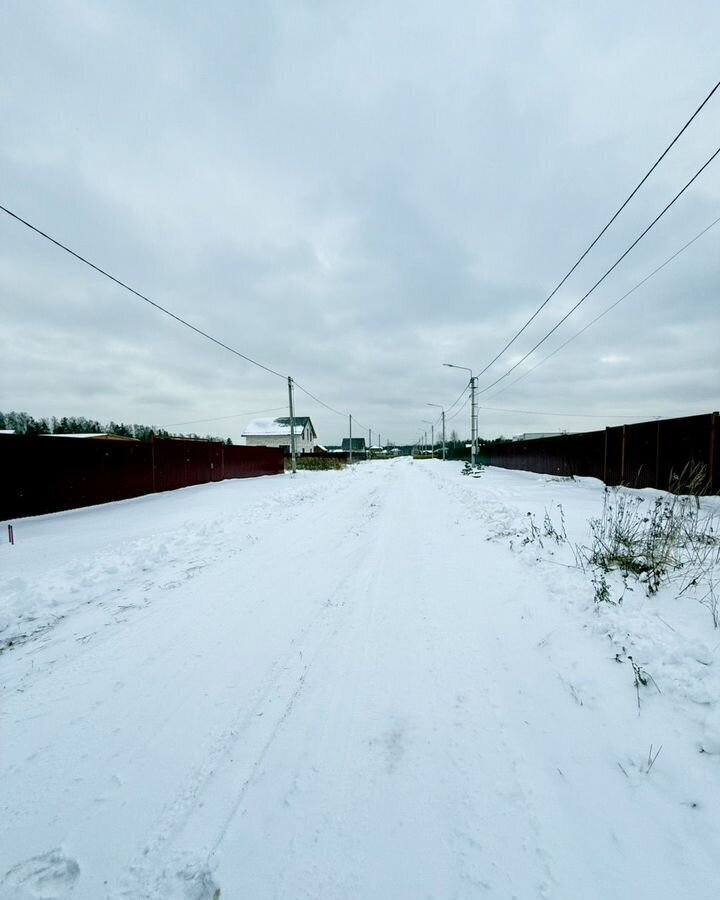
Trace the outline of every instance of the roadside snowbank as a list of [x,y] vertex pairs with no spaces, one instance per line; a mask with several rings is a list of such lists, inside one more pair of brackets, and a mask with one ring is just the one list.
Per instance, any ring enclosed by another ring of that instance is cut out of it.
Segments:
[[[718,667],[719,635],[706,608],[671,591],[625,591],[622,606],[596,602],[591,576],[577,567],[572,544],[589,542],[589,519],[602,511],[603,485],[585,478],[574,482],[496,469],[465,479],[459,465],[401,460],[357,465],[350,470],[227,483],[17,523],[18,544],[0,550],[6,632],[22,638],[0,655],[0,773],[5,811],[0,821],[0,900],[67,898],[74,900],[215,900],[220,897],[436,900],[498,898],[714,900],[720,871]],[[610,575],[609,592],[617,600],[623,579]],[[9,614],[9,583],[18,620]]]

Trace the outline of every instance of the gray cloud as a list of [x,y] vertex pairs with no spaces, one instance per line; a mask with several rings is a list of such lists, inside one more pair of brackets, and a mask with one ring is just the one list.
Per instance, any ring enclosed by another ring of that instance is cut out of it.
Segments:
[[[293,377],[325,401],[397,441],[414,440],[432,402],[450,404],[462,389],[464,374],[440,367],[445,360],[481,369],[551,290],[715,81],[717,4],[693,2],[679,15],[671,2],[597,5],[456,2],[441,11],[436,4],[286,2],[251,4],[58,2],[4,5],[0,64],[0,200],[158,301],[251,356]],[[1,408],[24,408],[35,415],[74,414],[161,424],[279,406],[286,398],[285,383],[198,339],[3,216],[0,220]],[[719,226],[579,339],[511,388],[513,376],[482,396],[486,405],[554,413],[550,416],[483,411],[483,435],[605,425],[556,413],[683,415],[718,408]],[[487,373],[487,385],[527,350],[623,250],[718,145],[720,98],[716,97],[606,238],[506,357]],[[556,347],[720,214],[719,161],[528,365]],[[297,411],[314,416],[322,440],[336,441],[347,431],[345,421],[300,395]],[[243,417],[206,427],[239,438]],[[467,408],[452,423],[467,431]]]

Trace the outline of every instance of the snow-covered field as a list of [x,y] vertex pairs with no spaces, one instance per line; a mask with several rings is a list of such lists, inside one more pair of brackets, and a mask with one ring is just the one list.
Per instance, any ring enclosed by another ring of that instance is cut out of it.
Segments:
[[[528,512],[558,521],[560,503],[571,542],[588,542],[588,520],[602,511],[602,484],[490,469],[479,478],[461,477],[459,464],[400,460],[359,465],[349,470],[229,482],[16,522],[16,545],[1,545],[2,595],[0,599],[0,898],[199,900],[403,900],[677,898],[708,900],[720,894],[720,635],[707,608],[669,588],[649,599],[638,586],[619,605],[595,604],[590,576],[575,567],[570,545],[528,540]],[[636,690],[632,660],[649,676]]]

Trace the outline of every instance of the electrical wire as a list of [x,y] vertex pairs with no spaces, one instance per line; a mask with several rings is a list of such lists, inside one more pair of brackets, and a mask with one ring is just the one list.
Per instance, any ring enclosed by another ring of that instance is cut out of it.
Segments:
[[255,366],[283,379],[288,377],[246,355],[194,325],[129,285],[50,235],[6,207],[0,203],[0,210],[27,227],[32,231],[49,241],[75,258],[161,312],[203,337]]
[[[466,393],[470,396],[470,383],[468,383],[455,401],[450,406],[445,408],[445,413],[446,421],[453,419],[462,411],[467,404],[467,398],[460,408],[450,416],[450,411],[455,407]],[[436,426],[442,419],[442,413],[435,421]]]
[[661,419],[667,417],[655,415],[648,415],[640,414],[636,415],[624,413],[622,414],[585,414],[561,412],[551,412],[535,410],[509,409],[484,406],[479,406],[479,409],[498,412],[527,414],[530,415],[540,415],[577,418],[594,418],[601,419],[614,418],[655,419]]
[[[253,365],[284,380],[288,377],[241,352],[191,323],[162,305],[155,301],[60,241],[0,203],[0,210],[38,235],[42,237],[114,283],[169,317],[188,328],[197,334]],[[345,415],[324,402],[296,382],[294,382],[296,387],[328,410],[339,415]],[[216,419],[199,420],[197,421],[216,421]],[[196,424],[194,423],[177,423],[181,424]]]
[[530,317],[520,329],[494,358],[478,373],[478,377],[482,376],[509,348],[526,329],[569,278],[622,212],[655,170],[700,112],[713,96],[720,86],[720,81],[718,81],[647,172],[606,224],[588,246],[572,267]]
[[157,428],[165,428],[178,427],[186,425],[201,424],[209,422],[213,422],[220,421],[252,415],[258,415],[262,413],[278,411],[287,409],[285,405],[268,409],[244,412],[225,416],[199,420],[195,420],[158,425]]
[[468,383],[460,394],[454,402],[450,406],[446,408],[446,414],[452,410],[454,406],[458,404],[466,392],[470,390],[470,383]]
[[[318,398],[304,387],[294,380],[294,386],[323,407],[333,413],[344,418],[348,418],[350,413],[341,412]],[[370,431],[371,429],[362,423],[353,416],[353,424],[356,424],[361,430]]]
[[497,379],[479,391],[480,394],[485,393],[504,379],[521,364],[553,334],[580,306],[611,273],[647,234],[720,153],[719,146],[711,156],[653,220],[630,245],[614,263],[558,322],[519,360]]
[[720,216],[711,223],[651,272],[607,308],[550,353],[521,374],[506,386],[491,396],[490,400],[500,396],[528,375],[563,349],[574,340],[579,337],[633,293],[674,260],[710,230],[720,222]]
[[461,407],[454,413],[450,416],[446,416],[446,421],[450,421],[457,417],[463,410],[467,405],[471,397],[471,393],[469,392],[467,397]]
[[293,381],[294,386],[309,397],[322,406],[337,415],[347,418],[348,414],[341,412],[328,404],[321,400],[301,385],[296,381]]

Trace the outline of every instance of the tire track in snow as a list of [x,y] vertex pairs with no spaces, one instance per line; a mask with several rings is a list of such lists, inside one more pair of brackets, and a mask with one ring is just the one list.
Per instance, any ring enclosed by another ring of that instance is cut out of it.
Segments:
[[[191,859],[194,872],[210,872],[216,853],[236,817],[243,816],[242,803],[262,771],[263,763],[278,734],[294,711],[311,669],[339,633],[352,610],[352,587],[364,565],[373,536],[366,537],[368,523],[378,514],[380,488],[372,487],[364,499],[365,511],[353,521],[352,530],[342,535],[335,550],[346,545],[355,561],[330,591],[314,617],[291,640],[284,656],[272,664],[271,675],[249,710],[243,709],[214,743],[203,763],[188,777],[186,785],[154,828],[154,834],[133,866],[134,876],[119,897],[164,897],[172,882],[185,877],[181,861]],[[181,851],[177,850],[184,842],[181,834],[189,828],[193,835],[190,846]],[[223,797],[229,781],[233,781],[232,798]],[[202,812],[204,808],[214,810],[207,822]],[[220,817],[216,810],[229,805],[228,811]],[[311,518],[320,519],[324,513],[320,510]],[[217,819],[224,820],[217,834]],[[358,537],[364,540],[356,547]]]

